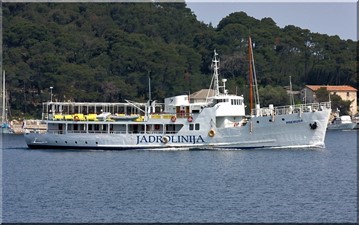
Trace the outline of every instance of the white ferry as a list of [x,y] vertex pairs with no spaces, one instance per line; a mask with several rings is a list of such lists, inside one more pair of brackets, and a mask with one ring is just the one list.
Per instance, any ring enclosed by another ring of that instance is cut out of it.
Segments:
[[[216,52],[213,59],[214,71],[210,89],[190,95],[182,95],[166,98],[162,104],[156,102],[138,103],[127,101],[123,103],[86,103],[64,102],[51,102],[43,103],[43,112],[42,119],[47,123],[47,129],[45,133],[30,130],[24,135],[29,148],[64,149],[102,149],[115,150],[138,149],[230,149],[298,147],[323,147],[329,117],[331,110],[330,102],[275,107],[271,105],[266,108],[260,108],[258,102],[254,108],[251,101],[251,114],[246,116],[243,96],[229,94],[226,88],[226,78],[219,84],[219,62]],[[204,98],[198,98],[199,93],[206,93]]]

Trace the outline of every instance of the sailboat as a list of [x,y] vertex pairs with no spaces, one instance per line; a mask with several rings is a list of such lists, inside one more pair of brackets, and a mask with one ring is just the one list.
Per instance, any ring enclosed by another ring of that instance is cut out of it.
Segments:
[[1,133],[12,133],[11,125],[9,123],[7,115],[8,115],[7,103],[6,92],[6,85],[5,80],[6,82],[5,75],[5,71],[3,71],[2,82],[2,105],[1,103],[2,108],[1,113],[2,111],[1,118]]

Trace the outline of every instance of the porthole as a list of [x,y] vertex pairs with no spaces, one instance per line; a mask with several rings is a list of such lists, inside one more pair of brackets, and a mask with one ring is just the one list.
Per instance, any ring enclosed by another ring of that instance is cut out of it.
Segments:
[[269,118],[269,122],[272,122],[271,118],[270,120]]
[[67,144],[67,141],[64,142]]
[[98,142],[95,143],[98,144]]
[[282,121],[285,121],[284,117],[283,119],[282,117]]
[[85,141],[85,144],[87,144],[87,141]]
[[77,144],[77,141],[75,141],[75,144]]
[[259,123],[259,121],[255,121],[258,123]]
[[58,141],[55,141],[55,143],[58,143]]

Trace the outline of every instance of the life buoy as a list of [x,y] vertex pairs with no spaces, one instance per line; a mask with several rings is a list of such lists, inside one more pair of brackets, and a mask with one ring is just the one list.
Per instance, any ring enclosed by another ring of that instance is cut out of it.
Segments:
[[162,142],[166,144],[167,142],[168,144],[169,138],[168,136],[164,136],[162,139]]
[[75,115],[74,118],[75,121],[78,121],[79,120],[79,116]]
[[191,116],[189,116],[187,120],[189,121],[187,122],[192,122],[193,121],[193,117]]
[[171,119],[172,122],[175,122],[176,120],[176,116],[172,116]]
[[208,133],[208,136],[213,137],[215,136],[215,132],[212,128]]

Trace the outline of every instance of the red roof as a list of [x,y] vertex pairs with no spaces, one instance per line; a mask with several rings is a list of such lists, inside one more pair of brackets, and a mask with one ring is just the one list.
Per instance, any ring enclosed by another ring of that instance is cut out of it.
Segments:
[[323,87],[327,89],[327,91],[357,91],[357,89],[347,85],[343,85],[339,86],[335,85],[307,85],[305,86],[313,91],[317,91],[318,89]]

